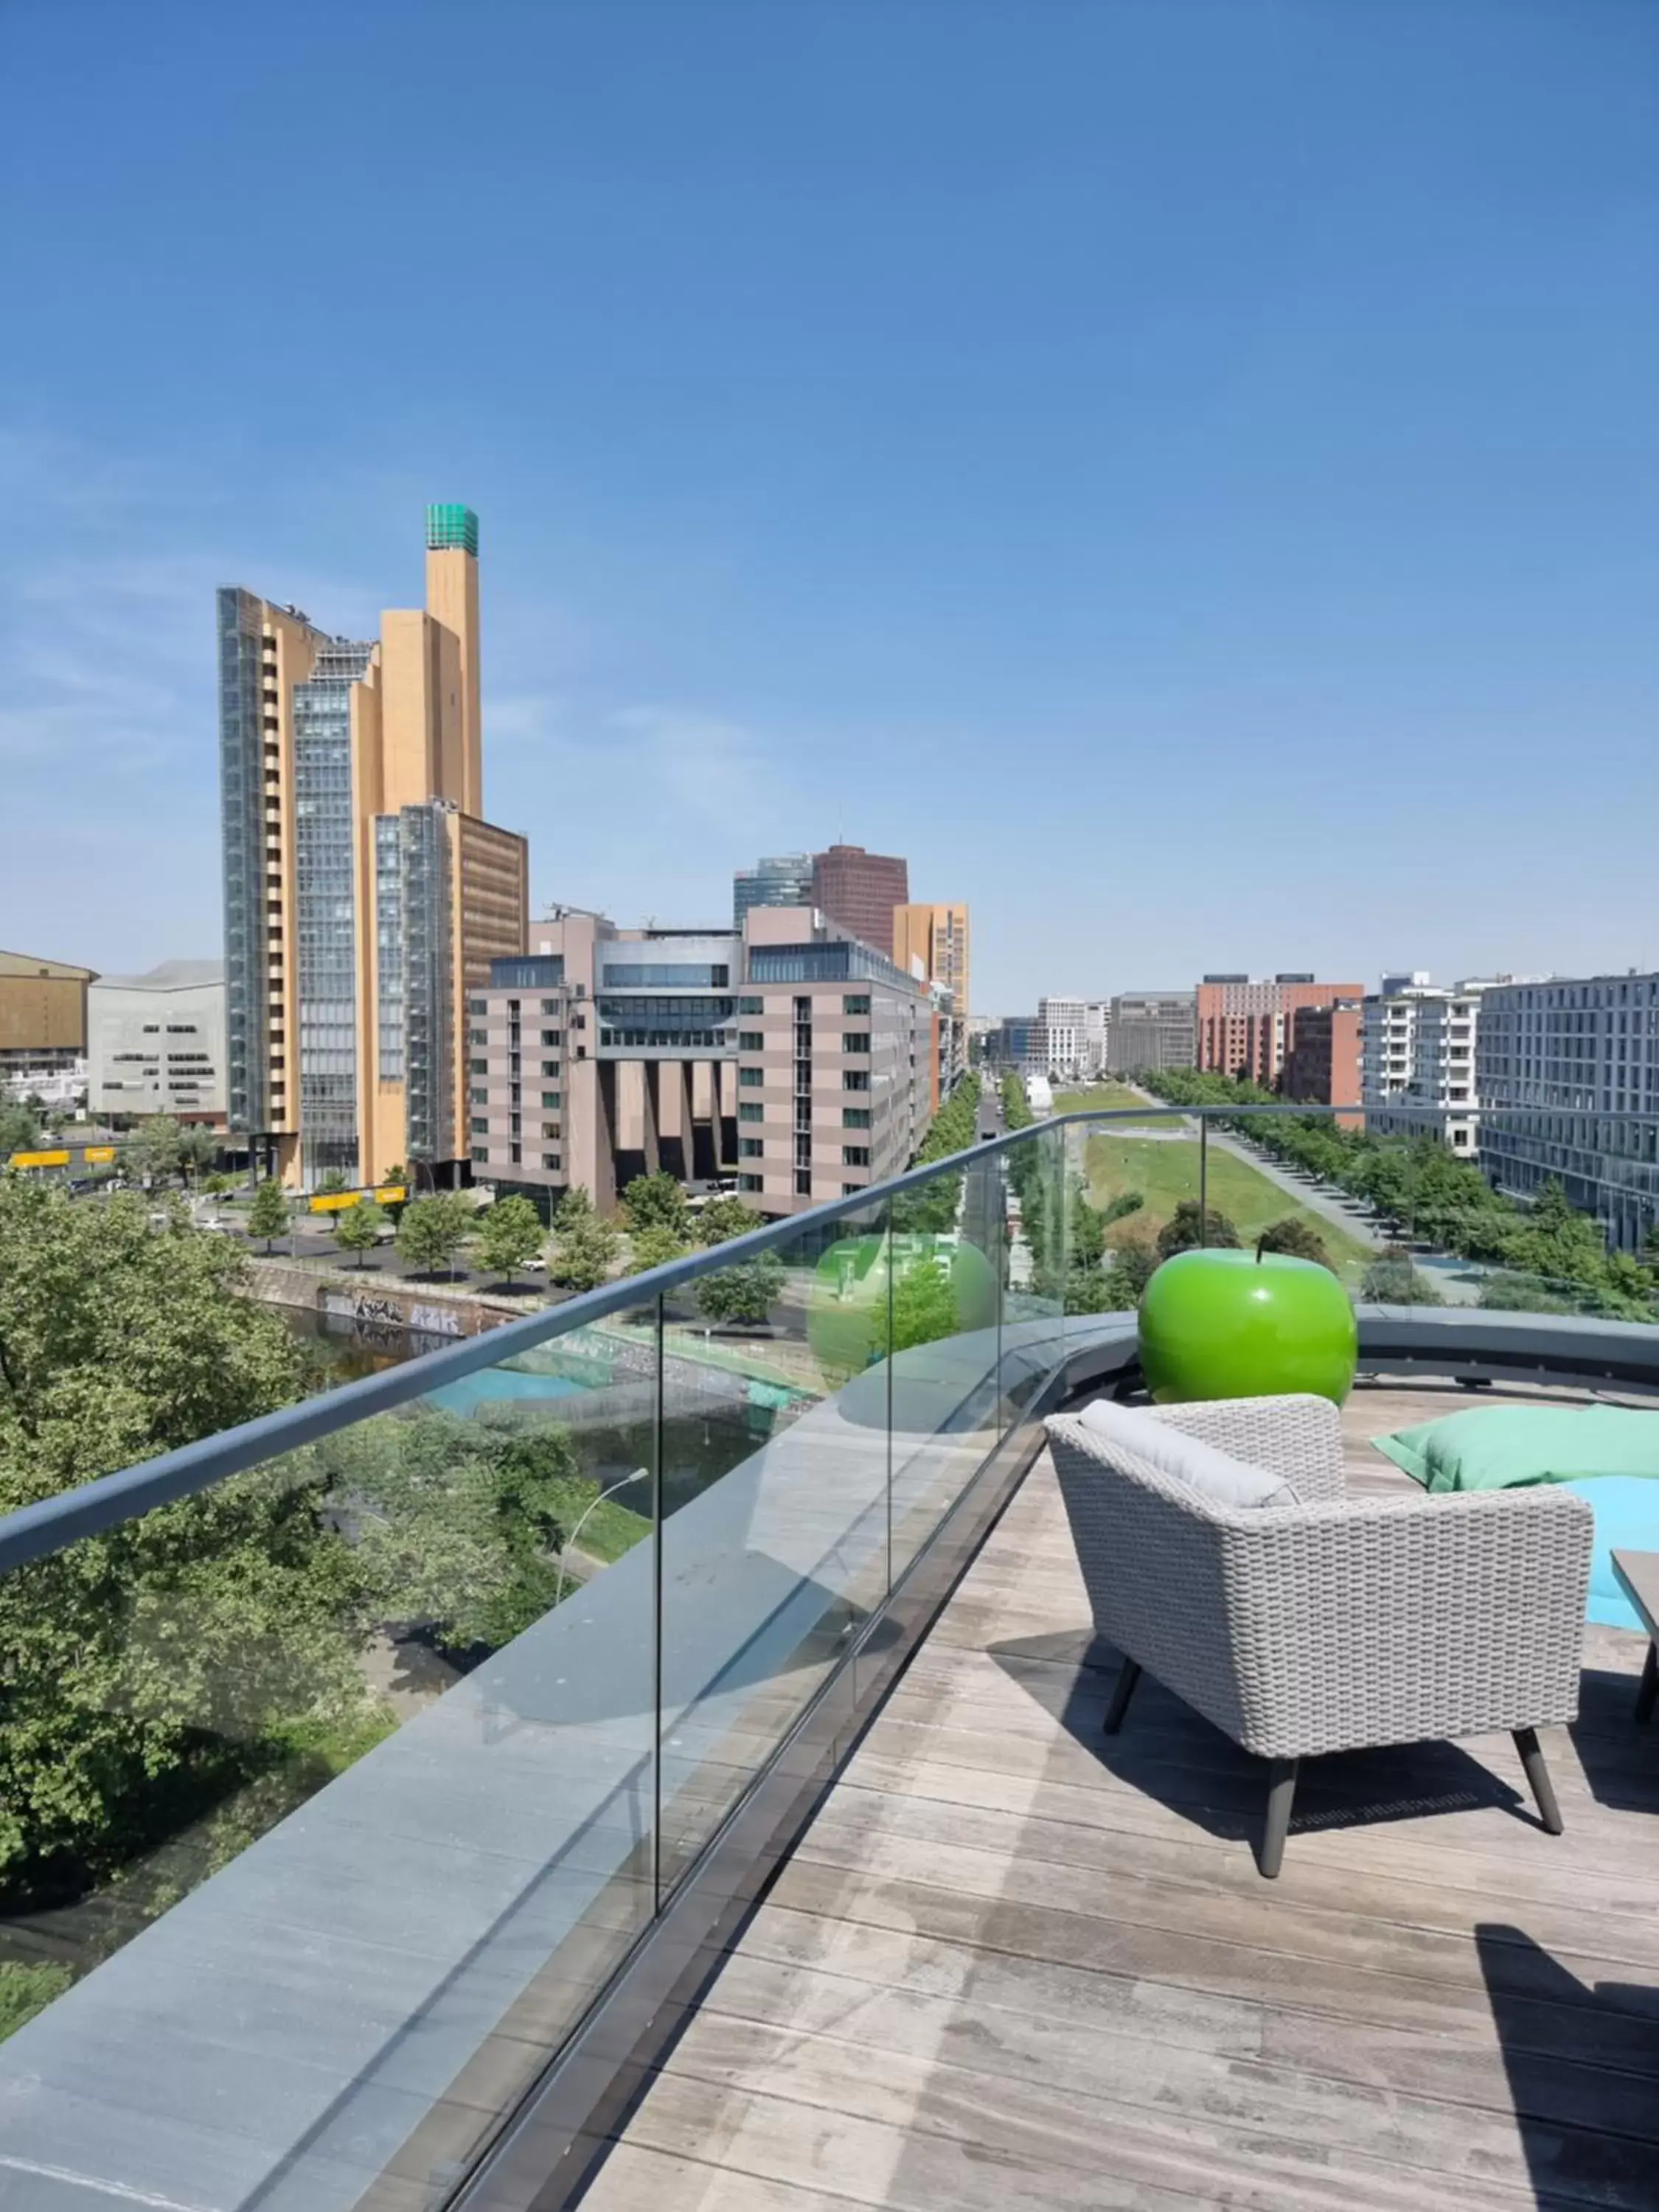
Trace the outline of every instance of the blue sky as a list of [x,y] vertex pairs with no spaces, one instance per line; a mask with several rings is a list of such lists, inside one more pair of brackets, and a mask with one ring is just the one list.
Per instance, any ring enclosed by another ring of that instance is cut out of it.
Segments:
[[216,9],[163,0],[136,26],[117,0],[11,0],[5,12],[0,388],[0,943],[120,969],[219,947],[212,587],[235,580],[351,632],[419,598],[422,503],[462,498],[483,516],[488,811],[532,838],[533,895],[605,906],[623,921],[720,919],[735,863],[836,836],[909,855],[915,894],[973,902],[977,1007],[1014,1012],[1038,994],[1188,982],[1205,968],[1457,973],[1659,965],[1659,9],[1644,0],[751,0]]

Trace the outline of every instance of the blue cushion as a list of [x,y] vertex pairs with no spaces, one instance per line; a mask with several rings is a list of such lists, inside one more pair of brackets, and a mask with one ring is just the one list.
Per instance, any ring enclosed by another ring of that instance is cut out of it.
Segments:
[[1571,1480],[1560,1486],[1589,1501],[1595,1513],[1595,1526],[1586,1620],[1601,1625],[1643,1631],[1643,1624],[1614,1574],[1610,1556],[1613,1550],[1659,1551],[1659,1482],[1649,1478],[1609,1475]]

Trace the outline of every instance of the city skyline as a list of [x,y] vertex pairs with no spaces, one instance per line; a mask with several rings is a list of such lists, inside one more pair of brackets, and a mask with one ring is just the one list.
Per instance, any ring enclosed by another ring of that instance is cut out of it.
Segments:
[[[1326,974],[1606,972],[1659,965],[1644,850],[1659,785],[1659,531],[1653,234],[1656,21],[1639,9],[1213,8],[1054,12],[1036,36],[1015,9],[791,10],[787,27],[728,9],[545,12],[468,45],[410,40],[385,108],[364,115],[356,86],[387,64],[374,10],[327,24],[332,64],[306,96],[328,165],[287,164],[273,192],[253,22],[196,41],[183,15],[156,20],[142,65],[41,8],[8,27],[15,82],[76,82],[76,130],[51,100],[22,100],[3,155],[17,222],[3,248],[13,296],[37,302],[28,343],[0,364],[0,942],[121,971],[220,951],[211,592],[241,576],[361,636],[408,562],[407,514],[459,495],[488,516],[492,556],[483,711],[495,814],[530,838],[532,897],[719,923],[736,866],[842,840],[908,857],[915,880],[973,904],[977,1004],[1011,1012],[1057,989],[1105,994],[1313,959]],[[337,256],[295,247],[337,236],[343,210],[381,313],[337,313]],[[435,109],[466,116],[467,161],[423,165],[398,117]],[[214,276],[241,257],[292,270],[283,302]],[[426,270],[464,266],[436,319]],[[659,65],[644,82],[632,64],[642,23]],[[536,128],[542,88],[558,82],[556,129]]]

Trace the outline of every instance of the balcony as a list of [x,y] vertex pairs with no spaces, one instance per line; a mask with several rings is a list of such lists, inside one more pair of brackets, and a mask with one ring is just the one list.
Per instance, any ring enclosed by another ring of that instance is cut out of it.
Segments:
[[[828,2212],[830,2206],[1008,2208],[1643,2205],[1658,2139],[1652,1747],[1628,1719],[1642,1639],[1589,1631],[1581,1720],[1547,1741],[1568,1829],[1539,1833],[1509,1738],[1334,1756],[1310,1765],[1279,1882],[1255,1872],[1260,1766],[1151,1684],[1121,1736],[1101,1734],[1119,1662],[1095,1640],[1040,1423],[1061,1401],[1139,1387],[1133,1313],[1079,1310],[1079,1194],[1100,1206],[1132,1176],[1146,1212],[1244,1210],[1246,1189],[1324,1223],[1334,1262],[1361,1303],[1362,1382],[1344,1411],[1351,1486],[1380,1498],[1412,1493],[1368,1439],[1465,1402],[1458,1385],[1569,1401],[1659,1386],[1659,1326],[1651,1316],[1368,1304],[1367,1216],[1297,1180],[1256,1122],[1147,1109],[1059,1120],[27,1507],[0,1522],[0,1583],[27,1623],[88,1586],[120,1589],[99,1656],[101,1710],[131,1718],[165,1680],[209,1752],[272,1741],[272,1701],[307,1705],[306,1752],[162,1835],[83,1899],[11,1918],[9,1954],[65,1963],[79,1978],[0,2049],[0,2201],[78,2212],[136,2202],[215,2212],[553,2206]],[[338,1547],[302,1607],[277,1592],[246,1621],[212,1614],[185,1538],[195,1510],[241,1587],[268,1524]],[[558,1540],[496,1551],[484,1468],[532,1490]],[[942,1251],[953,1295],[942,1327],[921,1295]],[[1376,1235],[1407,1242],[1432,1274],[1423,1223],[1389,1221]]]

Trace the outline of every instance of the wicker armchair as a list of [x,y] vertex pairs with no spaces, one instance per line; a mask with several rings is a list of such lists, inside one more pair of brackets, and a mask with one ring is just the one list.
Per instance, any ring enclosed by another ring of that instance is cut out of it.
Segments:
[[1143,1668],[1249,1751],[1271,1761],[1261,1874],[1279,1874],[1300,1759],[1323,1753],[1510,1730],[1547,1829],[1559,1834],[1563,1825],[1535,1730],[1576,1717],[1594,1516],[1583,1500],[1549,1487],[1371,1503],[1346,1501],[1339,1413],[1325,1400],[1296,1395],[1160,1408],[1139,1415],[1290,1480],[1297,1503],[1244,1510],[1213,1505],[1170,1470],[1168,1438],[1158,1439],[1161,1468],[1066,1415],[1050,1418],[1046,1428],[1097,1631],[1126,1657],[1106,1726],[1119,1729]]

